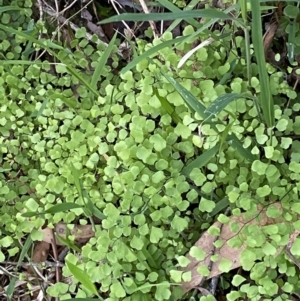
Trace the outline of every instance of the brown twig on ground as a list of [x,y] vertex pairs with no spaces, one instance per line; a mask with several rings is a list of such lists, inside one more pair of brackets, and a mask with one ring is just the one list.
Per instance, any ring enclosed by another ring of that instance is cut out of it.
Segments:
[[[149,21],[149,23],[151,27],[153,32],[154,38],[156,38],[160,35],[159,34],[154,21]],[[149,14],[149,10],[144,0],[139,0],[140,3],[142,7],[145,14]]]
[[288,243],[286,247],[287,253],[288,256],[295,265],[300,269],[300,263],[291,252],[291,248],[295,240],[298,236],[300,233],[300,231],[299,230],[295,230],[290,236],[289,242]]

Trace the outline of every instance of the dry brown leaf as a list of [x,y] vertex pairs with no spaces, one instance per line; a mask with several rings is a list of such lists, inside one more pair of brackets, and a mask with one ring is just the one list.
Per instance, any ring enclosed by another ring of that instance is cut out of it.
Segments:
[[[240,253],[246,248],[245,244],[237,250],[227,245],[227,241],[239,234],[233,234],[229,226],[236,221],[239,225],[240,230],[247,225],[256,225],[263,226],[280,223],[284,221],[283,218],[274,220],[266,216],[266,212],[267,208],[263,209],[259,208],[260,214],[250,217],[242,213],[240,217],[232,216],[230,218],[231,222],[223,225],[219,239],[223,242],[223,246],[219,249],[214,248],[213,244],[217,237],[210,235],[207,231],[203,233],[200,239],[196,242],[195,246],[205,251],[208,256],[202,261],[198,261],[188,253],[186,257],[190,260],[190,264],[185,268],[183,269],[185,273],[191,271],[191,280],[188,282],[183,282],[182,285],[185,292],[186,292],[196,287],[204,278],[196,271],[200,266],[204,266],[208,267],[211,261],[211,255],[219,255],[218,260],[212,264],[210,275],[206,278],[209,279],[223,273],[217,268],[223,258],[224,258],[232,262],[231,270],[240,267]],[[270,206],[276,206],[280,210],[282,210],[281,204],[277,203]],[[221,223],[217,222],[213,226],[219,227]]]
[[[37,242],[34,249],[32,257],[32,262],[35,263],[41,263],[46,261],[48,257],[50,246],[49,242],[41,241],[39,242]],[[34,271],[32,267],[30,265],[27,269],[27,273],[30,274],[34,274]]]
[[[90,238],[94,236],[94,232],[91,225],[75,225],[72,230],[70,230],[71,235],[75,235],[75,241],[79,243],[83,243],[87,242]],[[54,229],[47,228],[39,230],[44,233],[43,241],[49,243],[51,243],[53,235],[50,233],[53,231],[64,238],[66,238],[67,232],[67,225],[63,223],[60,223],[56,224]],[[63,245],[57,238],[56,240],[56,245]]]

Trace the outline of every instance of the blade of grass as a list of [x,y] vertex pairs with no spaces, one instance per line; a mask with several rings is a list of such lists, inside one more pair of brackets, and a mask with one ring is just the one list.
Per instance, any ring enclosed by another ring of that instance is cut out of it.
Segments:
[[[160,4],[166,8],[171,12],[175,13],[180,12],[182,12],[182,10],[180,9],[171,2],[167,0],[157,0]],[[197,28],[201,27],[201,24],[199,22],[192,18],[189,18],[184,20],[194,27]],[[175,26],[175,27],[184,19],[179,19],[174,21],[174,22],[178,22]]]
[[200,18],[217,18],[225,20],[232,20],[238,24],[242,27],[244,27],[243,23],[240,20],[236,19],[222,11],[214,9],[200,9],[202,10],[183,11],[172,13],[174,12],[168,13],[153,13],[147,14],[141,13],[135,14],[137,13],[128,13],[117,15],[103,20],[97,23],[100,24],[105,24],[120,21],[153,21],[172,20],[177,19]]
[[26,212],[21,215],[24,217],[31,217],[41,215],[57,213],[67,211],[73,209],[83,208],[83,206],[75,203],[63,203],[61,204],[57,204],[46,210],[42,212]]
[[162,49],[170,46],[176,43],[179,43],[187,39],[185,38],[187,37],[181,37],[179,38],[178,38],[166,41],[159,44],[153,47],[135,58],[130,62],[127,65],[127,66],[122,69],[121,72],[123,74],[130,70],[131,69],[135,66],[141,61],[150,57],[154,54],[157,54],[158,51]]
[[[169,32],[173,30],[182,20],[183,19],[177,19],[179,20],[174,20],[172,24],[166,29],[166,32]],[[193,0],[183,9],[186,10],[192,10],[199,2],[199,0]],[[197,24],[200,25],[201,25],[202,24]],[[198,27],[194,27],[197,28],[198,28]],[[169,1],[168,3],[170,3]],[[171,9],[170,11],[172,11]],[[199,27],[200,28],[202,26]]]
[[[15,270],[17,273],[18,269],[18,268],[23,261],[26,256],[28,256],[27,253],[28,251],[32,245],[32,240],[30,236],[28,236],[23,246],[21,246],[21,252],[16,265]],[[7,300],[7,301],[11,301],[15,287],[16,280],[18,280],[18,277],[13,277],[10,282],[6,290]]]
[[[206,108],[204,105],[203,105],[186,89],[171,77],[166,74],[162,73],[165,78],[172,84],[175,89],[181,96],[185,102],[192,110],[193,111],[197,112],[204,120],[208,119],[210,116],[209,114],[205,112]],[[249,162],[253,162],[257,158],[250,151],[249,149],[245,149],[242,144],[240,140],[233,134],[232,134],[228,136],[226,141],[228,141],[232,147],[238,151],[245,159],[251,161]],[[211,124],[212,128],[218,133],[218,131],[215,125],[216,124]]]
[[168,101],[166,97],[164,97],[160,96],[158,90],[156,89],[154,89],[154,93],[159,100],[162,106],[171,117],[174,121],[175,122],[178,124],[178,123],[182,123],[182,121],[181,119],[175,111],[175,107]]
[[189,176],[191,172],[194,168],[200,168],[204,166],[215,156],[219,149],[219,143],[212,148],[208,150],[207,150],[202,154],[185,167],[182,170],[182,174],[183,174],[189,177]]
[[71,108],[75,109],[77,104],[79,103],[74,99],[65,97],[63,94],[59,93],[52,93],[50,96],[51,99],[53,100],[57,99],[61,99],[65,104]]
[[226,73],[225,73],[219,82],[218,85],[224,85],[231,76],[233,72],[234,71],[237,64],[238,59],[234,59],[230,64],[230,70]]
[[226,106],[234,100],[241,98],[243,98],[247,96],[246,94],[228,93],[220,96],[215,100],[213,102],[209,107],[205,109],[205,113],[209,113],[211,117],[212,116],[215,116],[221,112]]
[[100,60],[97,62],[95,70],[93,74],[91,82],[91,86],[95,89],[97,88],[97,82],[101,79],[101,75],[102,71],[105,66],[110,55],[112,51],[114,46],[115,46],[115,42],[117,35],[118,32],[115,32],[114,36],[112,38],[107,47],[101,56]]
[[0,7],[0,14],[1,14],[7,11],[12,11],[16,10],[14,11],[18,10],[21,11],[25,11],[24,8],[23,8],[16,6],[2,6],[4,7]]
[[94,294],[98,296],[97,297],[102,299],[99,295],[97,289],[95,285],[90,279],[88,274],[67,260],[66,259],[66,264],[69,269],[75,278],[88,290]]
[[214,216],[221,212],[222,211],[229,206],[230,206],[230,205],[229,201],[227,197],[224,197],[223,199],[216,203],[216,205],[212,212],[209,213],[209,216],[213,217]]
[[81,251],[79,247],[78,247],[72,242],[68,239],[61,236],[56,233],[55,235],[58,240],[64,245],[66,246],[71,250],[75,250],[75,251],[80,253]]
[[295,42],[296,26],[298,22],[296,18],[295,18],[292,23],[289,27],[288,42],[288,59],[290,64],[293,64],[294,60],[294,54],[295,56],[294,48]]
[[252,37],[254,49],[254,53],[257,61],[259,77],[260,81],[261,92],[259,96],[260,103],[265,121],[268,127],[273,127],[275,124],[274,109],[274,105],[273,98],[271,93],[269,79],[268,74],[266,68],[266,62],[264,53],[262,33],[262,26],[260,6],[259,2],[256,0],[251,0],[252,16]]

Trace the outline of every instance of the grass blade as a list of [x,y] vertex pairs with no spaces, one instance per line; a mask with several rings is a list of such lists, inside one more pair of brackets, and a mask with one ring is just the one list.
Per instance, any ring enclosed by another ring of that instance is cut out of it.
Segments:
[[240,140],[233,134],[229,135],[228,134],[227,141],[230,145],[232,147],[243,157],[250,162],[252,162],[255,160],[257,160],[257,156],[253,155],[249,150],[249,149],[244,148],[244,147]]
[[172,20],[177,19],[200,18],[217,18],[225,20],[232,20],[240,24],[240,22],[236,19],[219,10],[213,9],[202,9],[200,10],[193,10],[176,12],[164,13],[151,13],[147,14],[141,13],[127,13],[114,16],[101,21],[97,24],[105,24],[120,21],[153,21]]
[[110,55],[115,45],[115,41],[117,36],[117,32],[116,31],[113,37],[109,43],[107,47],[103,53],[100,59],[97,63],[95,70],[92,77],[91,84],[92,88],[95,89],[97,88],[97,82],[101,79],[101,75],[102,71],[105,66]]
[[[18,269],[18,268],[23,261],[26,256],[28,251],[32,245],[32,240],[30,236],[28,236],[26,240],[24,245],[22,246],[21,251],[15,270],[16,272]],[[11,301],[15,287],[16,280],[18,279],[17,277],[13,277],[10,282],[6,290],[7,300],[7,301]]]
[[296,30],[296,26],[298,22],[295,18],[291,25],[290,23],[288,38],[288,59],[290,64],[293,64],[294,60],[295,51],[294,50]]
[[39,215],[42,215],[50,213],[50,214],[62,212],[67,211],[73,209],[83,208],[83,206],[75,203],[64,203],[60,204],[57,204],[46,210],[42,212],[26,212],[21,215],[24,217],[31,217]]
[[154,89],[154,93],[161,103],[162,106],[171,117],[175,123],[176,121],[177,125],[178,123],[182,123],[182,121],[181,119],[175,111],[175,107],[168,101],[166,97],[164,97],[160,96],[158,90],[156,89]]
[[209,118],[209,114],[205,113],[206,107],[199,102],[196,98],[195,96],[194,96],[186,89],[175,80],[175,79],[164,73],[162,73],[165,78],[171,83],[178,93],[179,93],[186,103],[192,110],[192,111],[196,112],[204,119],[205,119]]
[[221,112],[226,106],[234,100],[244,97],[246,96],[242,94],[232,93],[228,93],[220,96],[215,100],[213,102],[205,111],[205,113],[209,113],[211,117],[212,116],[215,116]]
[[190,163],[185,167],[183,168],[182,173],[187,176],[189,176],[191,172],[194,168],[200,168],[204,166],[215,156],[219,149],[219,145],[217,144],[212,148],[208,150],[207,150],[197,158]]
[[[171,2],[167,0],[157,0],[158,4],[159,3],[166,8],[171,12],[175,13],[180,12],[182,12],[182,10],[180,9]],[[201,25],[199,22],[192,18],[189,18],[184,20],[194,27],[197,28],[201,27]],[[175,27],[184,19],[179,19],[174,21],[174,22],[178,23],[173,27]],[[186,9],[189,10],[191,9]],[[171,30],[166,30],[169,31]]]
[[92,281],[90,280],[89,275],[75,265],[74,265],[70,262],[66,260],[66,264],[73,275],[83,286],[91,292],[96,295],[100,298],[96,287]]
[[7,11],[13,11],[15,10],[24,11],[24,9],[20,7],[16,6],[2,6],[4,7],[0,7],[0,14],[1,14]]
[[[209,114],[205,112],[206,108],[206,107],[199,102],[194,95],[193,96],[190,92],[177,82],[171,77],[166,74],[162,73],[165,78],[170,82],[186,103],[192,110],[196,112],[204,119],[210,118]],[[255,160],[257,158],[250,151],[249,149],[245,149],[242,144],[240,140],[233,134],[232,134],[228,136],[226,141],[228,141],[233,148],[239,152],[241,156],[242,156],[247,160],[251,162]],[[212,123],[212,128],[218,133],[216,126]]]
[[155,54],[160,50],[164,48],[169,47],[174,44],[177,43],[179,43],[187,39],[187,37],[181,37],[175,39],[166,41],[157,45],[143,53],[139,56],[135,58],[130,62],[127,65],[127,66],[122,69],[121,72],[123,74],[130,70],[131,69],[135,66],[141,61],[150,57],[154,54]]
[[274,105],[273,98],[271,93],[269,80],[266,68],[266,64],[263,45],[262,30],[262,23],[261,18],[260,5],[257,0],[251,0],[252,14],[252,36],[254,51],[256,57],[258,68],[260,82],[261,92],[259,96],[260,103],[262,108],[263,115],[266,123],[268,127],[273,127],[275,123],[274,110]]

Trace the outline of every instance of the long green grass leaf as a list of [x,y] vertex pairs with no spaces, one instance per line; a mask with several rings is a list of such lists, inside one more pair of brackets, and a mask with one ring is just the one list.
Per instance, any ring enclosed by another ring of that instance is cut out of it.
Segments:
[[75,203],[64,203],[60,204],[57,204],[46,210],[42,212],[26,212],[21,215],[24,217],[31,217],[40,215],[51,214],[55,213],[64,212],[73,209],[83,208],[83,206]]
[[184,168],[183,167],[182,173],[187,176],[189,176],[191,172],[194,168],[200,168],[204,166],[215,156],[219,149],[219,145],[217,144],[212,148],[208,150],[204,150],[206,151],[198,157],[189,164]]
[[127,64],[127,66],[122,69],[121,72],[122,74],[125,73],[137,65],[141,61],[150,57],[154,54],[157,54],[158,51],[164,48],[169,47],[174,44],[179,43],[187,39],[185,38],[187,37],[181,37],[179,38],[178,38],[166,41],[159,44],[148,50],[137,57]]
[[218,202],[216,202],[216,205],[212,212],[209,213],[209,216],[213,217],[214,216],[221,212],[222,211],[230,205],[228,198],[229,197],[224,197],[223,199]]
[[246,96],[242,94],[232,93],[228,93],[220,96],[215,100],[213,102],[205,111],[205,113],[209,113],[211,115],[215,116],[221,112],[226,106],[234,100],[238,99],[239,98],[245,97]]
[[[180,9],[171,2],[167,0],[157,0],[160,4],[166,8],[171,12],[175,13],[182,12],[182,10]],[[191,25],[196,28],[198,28],[202,25],[199,22],[192,18],[188,18],[184,20]],[[183,20],[181,19],[179,19],[175,21],[179,23],[178,24]]]
[[[28,251],[32,245],[32,240],[30,236],[28,236],[23,246],[22,246],[20,255],[16,266],[16,271],[17,269],[23,261],[24,259],[27,255]],[[15,288],[15,284],[18,279],[17,277],[12,277],[6,290],[7,300],[7,301],[11,301],[12,299],[13,293]]]
[[100,21],[99,24],[105,24],[120,21],[151,21],[172,20],[176,19],[199,18],[217,18],[225,20],[233,20],[243,26],[238,20],[227,14],[219,10],[213,9],[202,9],[200,10],[195,10],[166,13],[151,13],[147,14],[141,13],[135,14],[137,13],[127,13],[114,16],[104,20]]
[[178,123],[182,123],[182,120],[177,113],[176,114],[175,107],[166,99],[168,98],[160,96],[158,90],[156,89],[154,89],[154,93],[159,100],[162,106],[166,111],[172,118],[174,122]]
[[[192,110],[196,112],[204,119],[206,119],[210,117],[209,113],[205,113],[206,107],[199,102],[194,95],[193,95],[186,89],[171,77],[168,75],[164,73],[162,73],[165,78],[171,83],[176,90],[181,96],[185,102]],[[257,158],[250,151],[249,149],[245,149],[242,144],[240,140],[233,134],[232,134],[227,137],[227,139],[228,143],[242,155],[245,159],[251,162],[255,160]],[[216,126],[212,123],[212,128],[218,133]]]
[[229,143],[231,147],[232,147],[244,158],[250,162],[252,162],[255,160],[257,160],[257,156],[253,155],[249,150],[249,149],[244,148],[244,147],[240,140],[233,134],[227,136],[227,143]]
[[75,250],[75,251],[80,253],[81,252],[80,248],[76,246],[73,242],[68,239],[61,236],[56,233],[56,235],[55,235],[58,241],[60,241],[63,245],[67,246],[70,250]]
[[73,275],[84,287],[94,294],[98,296],[99,299],[100,297],[96,287],[92,281],[90,279],[88,274],[67,260],[66,259],[66,264]]
[[[134,67],[140,62],[144,59],[147,59],[158,52],[159,50],[170,46],[176,43],[181,43],[186,42],[192,39],[197,36],[202,32],[207,29],[219,20],[219,18],[215,18],[200,26],[202,27],[196,29],[198,30],[191,35],[182,37],[181,37],[163,42],[151,48],[143,53],[139,56],[135,56],[135,58],[124,67],[121,71],[122,74],[125,73]],[[225,13],[229,13],[237,8],[237,7],[238,6],[234,5],[224,11]]]
[[71,108],[75,109],[78,103],[74,98],[70,98],[66,97],[61,93],[52,93],[50,96],[51,99],[54,100],[59,99],[65,103],[65,104]]
[[199,100],[198,101],[194,95],[193,95],[186,89],[181,85],[173,78],[168,75],[169,74],[162,73],[165,78],[171,83],[178,93],[179,93],[186,103],[192,110],[193,111],[197,112],[203,119],[205,119],[209,118],[209,114],[205,112],[206,108],[205,106],[201,104]]
[[91,83],[92,88],[95,89],[97,88],[97,82],[101,79],[101,75],[103,70],[112,51],[114,46],[115,46],[115,42],[117,35],[117,31],[109,43],[107,47],[101,56],[100,60],[97,62],[96,67],[93,74],[92,78]]
[[257,62],[260,82],[261,92],[259,96],[260,103],[265,121],[268,127],[273,127],[275,123],[274,110],[274,105],[273,98],[271,93],[269,79],[268,74],[266,68],[266,64],[264,52],[262,33],[262,23],[261,18],[260,5],[257,0],[251,0],[252,14],[252,37],[254,49],[254,52]]
[[288,59],[290,64],[293,64],[294,60],[295,50],[295,43],[296,27],[298,24],[298,20],[295,18],[292,23],[289,27],[288,42]]
[[14,11],[18,10],[20,11],[24,11],[24,8],[21,8],[17,6],[2,6],[4,7],[0,7],[0,14],[1,14],[7,11]]
[[69,210],[83,208],[82,205],[81,205],[74,203],[60,203],[62,204],[58,204],[54,205],[50,208],[44,211],[46,214],[49,213],[55,213],[64,212]]

